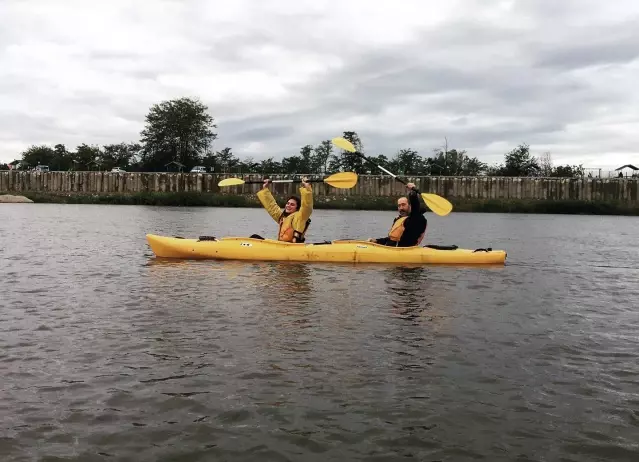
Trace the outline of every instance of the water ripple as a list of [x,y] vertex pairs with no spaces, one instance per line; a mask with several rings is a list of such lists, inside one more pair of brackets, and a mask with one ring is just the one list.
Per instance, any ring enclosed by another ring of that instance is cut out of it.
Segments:
[[[430,240],[467,245],[486,240],[466,233],[479,228],[494,247],[509,247],[508,266],[490,269],[244,262],[178,262],[154,259],[143,241],[146,231],[172,235],[237,234],[238,226],[259,234],[274,234],[273,225],[261,210],[45,205],[13,206],[11,219],[0,208],[0,236],[22,245],[2,248],[4,292],[0,304],[0,370],[3,380],[0,398],[0,453],[3,461],[27,461],[366,460],[552,460],[573,461],[638,460],[639,391],[638,289],[636,284],[638,251],[619,236],[635,232],[636,220],[619,218],[561,217],[455,214],[428,226]],[[311,239],[327,239],[336,228],[346,236],[384,234],[393,213],[316,211]]]

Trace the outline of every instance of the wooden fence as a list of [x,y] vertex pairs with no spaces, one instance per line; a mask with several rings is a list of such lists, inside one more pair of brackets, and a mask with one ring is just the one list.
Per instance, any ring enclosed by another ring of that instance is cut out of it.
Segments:
[[[428,177],[407,177],[409,181],[416,183],[421,192],[432,192],[448,198],[479,199],[572,200],[618,201],[631,205],[637,204],[639,178],[582,178],[576,179],[556,178],[486,177]],[[160,192],[242,193],[258,192],[260,184],[221,188],[216,185],[222,179],[233,175],[219,174],[165,173],[54,172],[1,171],[0,176],[0,192],[16,193],[29,192],[109,194],[118,193]],[[322,183],[314,184],[314,194],[332,196],[397,196],[405,193],[406,189],[401,183],[388,176],[361,175],[356,186],[349,190],[336,189]],[[273,187],[281,195],[296,193],[300,184],[278,184]],[[263,174],[242,175],[245,180],[262,180]],[[271,175],[271,179],[287,179],[290,175]],[[316,179],[322,177],[310,176]]]

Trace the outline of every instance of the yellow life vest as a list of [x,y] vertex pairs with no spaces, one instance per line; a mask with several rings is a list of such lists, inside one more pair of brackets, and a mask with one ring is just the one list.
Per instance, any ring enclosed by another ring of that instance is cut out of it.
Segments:
[[391,241],[398,243],[400,240],[405,230],[404,226],[404,222],[407,217],[400,217],[395,220],[389,232],[388,236]]
[[258,198],[268,213],[279,224],[278,240],[286,242],[304,242],[306,232],[311,221],[310,218],[313,208],[313,195],[311,190],[302,187],[299,189],[301,197],[301,203],[299,209],[286,217],[268,189],[261,189],[257,194]]
[[293,223],[295,218],[295,214],[300,212],[294,212],[287,216],[281,215],[279,222],[280,228],[279,226],[278,240],[281,241],[297,243],[301,243],[305,241],[305,234],[311,222],[310,217],[306,222],[304,228],[301,232],[297,230],[293,227]]
[[[393,224],[389,232],[388,236],[391,241],[395,243],[396,247],[398,245],[405,230],[404,223],[408,217],[398,217]],[[425,232],[425,230],[418,238],[416,245],[418,245],[422,242]]]

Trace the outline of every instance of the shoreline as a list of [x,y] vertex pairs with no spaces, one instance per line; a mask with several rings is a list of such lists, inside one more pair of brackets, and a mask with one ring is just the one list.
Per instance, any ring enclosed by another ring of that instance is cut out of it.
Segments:
[[[19,194],[37,203],[125,205],[183,206],[196,207],[235,207],[262,208],[255,194],[231,194],[184,192],[169,192],[109,193],[103,194],[81,193],[63,193],[21,192]],[[453,212],[558,214],[639,216],[639,207],[621,202],[573,200],[490,199],[456,199],[450,199],[453,204]],[[353,210],[395,210],[397,197],[392,196],[315,196],[314,201],[314,209]],[[284,203],[284,196],[274,195],[278,203]],[[16,194],[5,192],[0,192],[0,194]]]

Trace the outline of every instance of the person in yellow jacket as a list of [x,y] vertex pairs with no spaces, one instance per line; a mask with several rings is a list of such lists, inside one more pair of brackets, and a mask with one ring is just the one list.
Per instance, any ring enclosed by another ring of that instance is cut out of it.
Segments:
[[[257,194],[258,198],[263,206],[269,214],[279,225],[278,240],[287,242],[300,243],[305,241],[305,235],[311,222],[310,218],[313,208],[313,195],[311,185],[307,183],[308,179],[306,177],[302,179],[302,185],[299,190],[301,197],[295,196],[289,196],[283,211],[278,205],[268,187],[270,180],[266,179],[262,188]],[[261,236],[256,235],[252,235],[251,238],[261,238]]]

